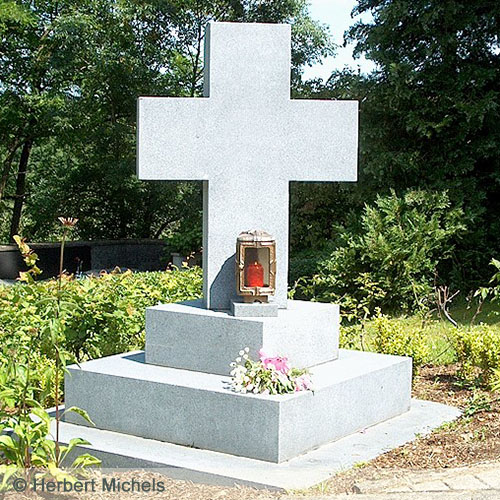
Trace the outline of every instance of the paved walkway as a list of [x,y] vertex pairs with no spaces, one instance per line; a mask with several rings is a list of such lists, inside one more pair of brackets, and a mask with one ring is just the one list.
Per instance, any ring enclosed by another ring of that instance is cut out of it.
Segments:
[[447,469],[436,471],[418,471],[412,472],[396,471],[392,477],[388,474],[380,479],[366,480],[355,483],[352,494],[348,495],[308,497],[307,500],[338,500],[358,498],[362,500],[452,500],[500,500],[500,462],[476,465],[476,466]]
[[445,469],[438,471],[418,471],[399,474],[398,477],[356,483],[356,492],[364,494],[371,493],[395,493],[428,492],[473,491],[496,490],[500,491],[500,463],[490,463],[482,465],[449,469]]

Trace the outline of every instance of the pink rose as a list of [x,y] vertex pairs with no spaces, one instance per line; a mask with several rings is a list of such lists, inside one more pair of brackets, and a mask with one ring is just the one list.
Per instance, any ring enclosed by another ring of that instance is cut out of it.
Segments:
[[270,357],[265,354],[262,349],[259,352],[260,360],[264,366],[264,368],[268,369],[272,366],[279,372],[287,374],[290,369],[287,357],[281,357],[277,356],[273,357]]

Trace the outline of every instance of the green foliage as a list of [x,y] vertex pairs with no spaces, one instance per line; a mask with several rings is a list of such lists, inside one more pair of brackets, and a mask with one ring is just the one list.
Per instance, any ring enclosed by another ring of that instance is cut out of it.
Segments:
[[[62,445],[59,441],[60,422],[65,413],[74,412],[93,424],[85,411],[75,407],[69,408],[61,415],[60,406],[61,382],[66,369],[67,351],[62,341],[65,331],[64,323],[61,319],[64,313],[71,308],[72,303],[63,301],[62,292],[67,276],[63,275],[64,248],[67,235],[76,225],[77,220],[72,218],[59,218],[63,228],[60,255],[60,269],[55,293],[45,298],[43,305],[47,320],[46,325],[38,330],[32,328],[29,335],[24,343],[14,336],[6,339],[4,346],[8,349],[0,353],[0,360],[5,361],[0,372],[0,449],[2,481],[0,485],[0,490],[6,490],[10,488],[9,479],[16,475],[23,475],[29,480],[33,472],[32,468],[43,470],[57,480],[76,481],[74,477],[61,469],[69,454],[79,445],[91,443],[75,437],[66,445]],[[26,282],[26,287],[35,286],[34,277],[42,272],[37,266],[38,256],[18,235],[13,236],[29,270],[20,276],[20,280]],[[72,468],[100,465],[100,460],[89,454],[81,454],[73,461]],[[49,391],[53,395],[55,406],[55,418],[51,417],[39,402],[44,402]],[[46,363],[34,364],[34,357],[41,355],[39,345],[44,345],[47,353],[46,360],[51,368],[40,373]],[[55,435],[50,434],[54,423]]]
[[[0,422],[0,452],[4,462],[0,467],[0,473],[3,477],[0,491],[8,489],[10,478],[15,475],[29,473],[30,468],[45,470],[57,481],[67,480],[72,481],[77,480],[73,475],[65,471],[60,467],[68,465],[72,470],[100,464],[100,460],[89,454],[79,455],[71,464],[67,464],[68,455],[79,445],[89,445],[89,442],[80,438],[74,438],[66,445],[57,446],[51,433],[51,423],[55,420],[41,406],[30,407],[30,412],[4,418]],[[93,424],[86,413],[78,409],[77,413],[82,416],[91,424]],[[74,410],[68,409],[65,414]]]
[[456,318],[459,324],[458,329],[449,322],[442,319],[436,313],[414,314],[410,316],[392,317],[377,312],[375,316],[353,324],[342,324],[340,332],[340,345],[344,348],[379,352],[391,354],[412,356],[414,360],[414,369],[423,364],[441,365],[459,363],[459,373],[462,378],[462,384],[468,388],[486,385],[493,389],[500,390],[500,354],[500,325],[497,315],[490,315],[496,310],[489,304],[485,304],[487,310],[479,314],[480,321],[489,320],[490,324],[482,323],[478,326],[471,326],[470,322],[473,311],[468,310],[463,306],[457,306],[451,310],[452,316]]
[[[201,290],[201,273],[198,268],[181,271],[151,272],[134,274],[130,271],[124,272],[103,273],[98,277],[75,280],[65,279],[60,291],[63,307],[59,319],[64,328],[63,347],[68,351],[72,361],[82,361],[86,359],[104,356],[143,347],[145,308],[163,302],[175,302],[199,297]],[[30,339],[37,338],[33,356],[50,356],[50,345],[43,341],[43,335],[51,326],[51,312],[47,305],[58,292],[57,279],[9,287],[0,287],[0,340],[3,347],[13,343],[27,343]]]
[[[77,446],[91,444],[81,439],[73,439],[66,445],[59,443],[59,424],[65,413],[74,412],[93,424],[84,410],[75,407],[67,408],[63,414],[60,410],[63,377],[68,362],[130,349],[141,342],[145,308],[160,301],[179,300],[196,297],[200,292],[201,276],[198,269],[160,273],[143,273],[139,279],[129,271],[125,273],[116,272],[77,281],[63,272],[62,265],[67,234],[76,226],[77,220],[73,218],[60,218],[63,228],[61,247],[61,268],[58,278],[44,282],[36,282],[33,275],[40,273],[37,264],[38,257],[21,238],[15,237],[29,270],[21,276],[23,283],[10,287],[0,287],[0,407],[0,471],[2,475],[1,490],[8,489],[12,476],[22,474],[26,477],[33,474],[32,468],[41,469],[57,480],[74,481],[73,470],[99,464],[99,460],[88,454],[79,455],[71,464],[64,463]],[[55,418],[51,417],[42,407],[51,403],[55,403]],[[69,473],[62,469],[62,465],[70,465],[72,469]],[[55,424],[55,436],[51,435],[51,423]]]
[[466,328],[459,328],[454,339],[457,358],[461,366],[461,375],[467,380],[471,382],[478,382],[487,385],[493,385],[496,387],[497,382],[498,370],[500,370],[500,332],[493,329],[484,323],[479,325]]
[[500,302],[500,261],[493,258],[491,261],[491,265],[495,267],[495,272],[490,281],[489,286],[479,288],[474,295],[476,297],[481,301],[489,300],[494,303]]
[[499,392],[500,392],[500,369],[495,369],[494,372],[491,383],[491,386],[492,390]]
[[474,390],[466,406],[463,411],[463,415],[466,417],[470,417],[478,413],[491,410],[491,399],[487,394],[481,393],[476,390]]
[[488,277],[487,264],[492,249],[500,246],[499,202],[500,196],[498,144],[500,140],[500,55],[498,37],[500,30],[500,3],[486,0],[471,1],[463,0],[358,0],[354,14],[364,14],[348,33],[345,41],[355,43],[357,53],[376,62],[376,70],[368,75],[349,69],[334,72],[326,83],[311,81],[300,86],[301,95],[308,98],[333,99],[357,99],[360,104],[360,136],[359,181],[356,186],[299,186],[292,191],[292,257],[305,249],[317,248],[323,239],[332,239],[332,220],[344,225],[350,211],[360,218],[365,203],[372,205],[377,195],[385,196],[393,189],[400,194],[410,189],[437,192],[447,191],[453,207],[463,207],[467,234],[453,242],[456,249],[454,259],[441,269],[441,276],[446,283],[462,290],[474,289]]
[[198,251],[202,246],[202,229],[201,220],[189,221],[195,223],[188,224],[185,218],[181,226],[170,231],[171,235],[166,238],[167,245],[166,246],[166,250],[168,254],[175,253],[179,253],[184,256],[188,256],[190,253]]
[[401,327],[379,311],[377,315],[373,320],[373,325],[375,329],[375,333],[372,339],[374,350],[380,353],[403,356],[410,356],[413,360],[413,367],[414,373],[429,357],[429,349],[425,338],[421,329],[417,329],[412,331]]
[[483,0],[472,2],[464,0],[412,0],[359,0],[355,13],[372,13],[374,21],[357,23],[352,28],[347,39],[357,44],[356,50],[377,63],[377,70],[367,78],[366,84],[356,87],[362,102],[361,114],[362,134],[361,141],[362,181],[371,185],[366,187],[373,193],[393,188],[399,191],[408,187],[438,190],[447,189],[454,205],[462,205],[469,221],[469,235],[461,241],[452,276],[456,279],[484,278],[485,262],[491,246],[498,246],[499,234],[498,217],[500,160],[497,151],[500,134],[498,123],[500,116],[500,53],[498,49],[498,34],[500,30],[500,3]]
[[331,251],[318,263],[318,272],[311,277],[302,279],[297,283],[295,293],[314,300],[331,302],[340,301],[347,316],[351,320],[366,317],[378,306],[386,310],[408,310],[424,307],[432,291],[436,272],[439,266],[451,258],[453,250],[453,239],[464,231],[463,212],[457,208],[453,208],[446,193],[430,193],[422,191],[409,191],[403,196],[398,196],[393,192],[387,196],[378,196],[374,204],[365,206],[359,225],[352,223],[346,228],[339,227],[336,238],[331,243]]
[[[70,465],[72,469],[101,464],[99,460],[89,454],[83,454],[74,459],[73,464],[67,464],[69,454],[79,444],[91,444],[79,438],[72,439],[67,445],[57,444],[58,430],[58,419],[63,416],[56,411],[56,418],[49,415],[43,406],[50,395],[58,402],[57,389],[53,384],[58,384],[56,359],[40,356],[36,350],[40,337],[33,334],[23,343],[11,339],[7,346],[3,345],[4,352],[0,352],[0,455],[1,459],[0,470],[0,491],[9,489],[9,479],[17,475],[30,476],[33,468],[44,470],[57,480],[74,480],[73,476],[60,468],[64,465]],[[77,408],[69,408],[64,413],[75,412],[92,424],[86,412]],[[53,342],[51,350],[58,350],[58,344],[54,342],[54,336],[50,334],[45,343]],[[55,424],[56,436],[52,435],[51,426]],[[63,371],[65,365],[59,365],[59,371]]]

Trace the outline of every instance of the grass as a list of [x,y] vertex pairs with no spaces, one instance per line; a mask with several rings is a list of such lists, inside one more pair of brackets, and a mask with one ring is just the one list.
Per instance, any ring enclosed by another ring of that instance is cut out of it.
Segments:
[[[429,354],[424,363],[435,365],[448,365],[456,362],[456,354],[451,340],[454,336],[456,329],[448,320],[439,317],[438,313],[434,313],[398,316],[392,317],[391,321],[399,329],[409,335],[417,331],[423,335]],[[374,320],[366,320],[362,326],[355,327],[356,335],[349,336],[348,329],[344,329],[341,338],[342,347],[361,350],[373,350],[373,339],[376,329]],[[481,323],[487,324],[500,334],[500,317],[498,304],[486,303],[474,321],[475,326]],[[451,309],[450,314],[460,326],[470,326],[476,309],[468,307],[464,301]]]

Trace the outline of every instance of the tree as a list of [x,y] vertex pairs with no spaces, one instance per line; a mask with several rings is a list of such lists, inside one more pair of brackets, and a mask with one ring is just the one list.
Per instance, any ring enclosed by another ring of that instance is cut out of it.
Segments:
[[494,1],[438,0],[359,0],[355,13],[370,11],[373,15],[373,23],[357,23],[351,30],[348,38],[357,43],[356,52],[363,52],[377,63],[379,69],[371,77],[362,115],[365,125],[363,141],[363,167],[365,175],[377,190],[386,190],[389,185],[397,189],[415,187],[448,190],[455,205],[463,205],[468,216],[470,232],[462,248],[462,263],[478,269],[489,260],[492,246],[498,248],[500,227],[496,214],[500,208],[500,158],[498,154],[500,107],[500,4]]
[[[28,8],[33,2],[21,1],[13,4],[19,13],[2,26],[2,37],[11,41],[0,54],[11,70],[1,74],[0,113],[16,113],[16,122],[24,123],[20,116],[37,118],[37,134],[29,134],[32,142],[26,164],[30,169],[21,179],[29,187],[20,189],[17,197],[11,168],[6,174],[4,191],[25,205],[23,233],[36,238],[49,238],[54,230],[51,221],[62,214],[80,217],[79,236],[87,238],[159,237],[187,224],[201,225],[199,184],[141,183],[135,176],[135,112],[137,95],[195,96],[201,93],[203,29],[209,20],[239,21],[288,22],[293,26],[293,79],[298,82],[302,66],[332,50],[325,28],[309,19],[306,0],[272,0],[265,2],[254,0],[185,0],[136,2],[132,1],[88,0],[73,5],[57,2],[35,2],[35,9]],[[25,104],[33,101],[32,85],[17,85],[17,80],[32,81],[31,65],[14,65],[27,40],[31,41],[33,53],[45,42],[39,40],[47,29],[51,45],[44,60],[44,78],[51,83],[42,87],[46,114],[35,114],[36,109]],[[15,140],[18,135],[23,138],[28,134],[15,133],[10,119],[0,122],[1,133],[11,136],[12,148],[1,150],[7,163],[21,160],[20,147]],[[19,226],[20,209],[14,209],[15,231]],[[29,26],[35,26],[35,35],[29,35]],[[7,103],[7,86],[12,89]]]
[[81,70],[77,65],[78,45],[74,37],[75,30],[81,22],[78,11],[74,7],[74,2],[53,1],[35,2],[23,2],[5,1],[0,14],[0,35],[2,42],[0,53],[0,135],[4,142],[3,168],[0,183],[0,200],[5,197],[6,189],[15,164],[15,187],[13,195],[13,211],[10,227],[10,239],[19,232],[22,212],[26,197],[26,183],[32,150],[44,139],[64,130],[68,113],[75,96],[72,91],[74,74]]
[[[323,190],[321,208],[325,216],[315,222],[316,231],[331,231],[332,221],[343,222],[351,209],[359,215],[365,202],[372,203],[378,194],[387,194],[394,188],[399,195],[408,189],[421,189],[436,192],[448,191],[453,207],[463,207],[467,219],[468,233],[458,242],[454,268],[448,278],[457,280],[484,279],[488,261],[500,242],[500,226],[497,215],[500,209],[500,157],[497,152],[500,141],[500,57],[499,35],[500,3],[488,0],[359,0],[354,14],[372,13],[372,21],[358,22],[348,31],[346,41],[355,43],[357,54],[363,53],[377,64],[377,69],[371,75],[361,75],[351,71],[334,72],[326,84],[311,81],[300,89],[304,95],[328,98],[352,98],[360,100],[360,173],[358,185],[350,188],[332,186]],[[299,188],[300,204],[317,202],[316,193],[312,187]],[[340,211],[335,204],[338,189],[346,202]]]

